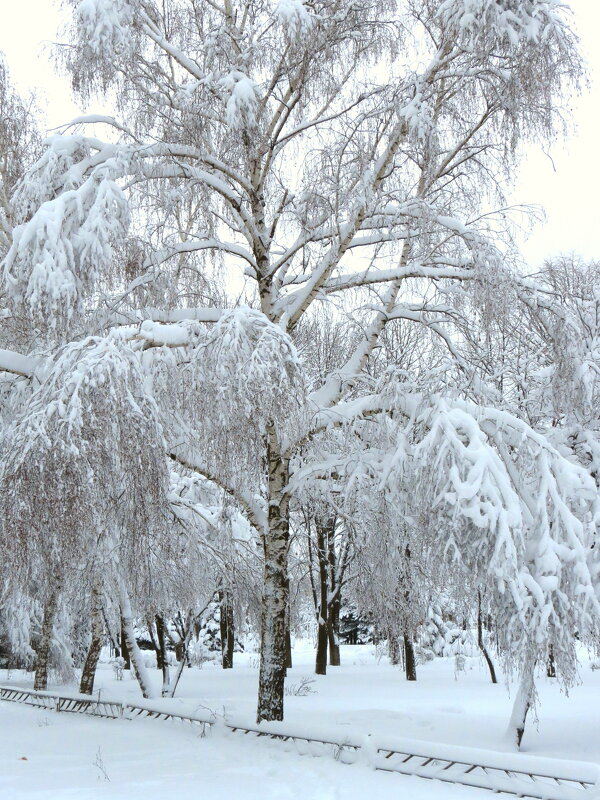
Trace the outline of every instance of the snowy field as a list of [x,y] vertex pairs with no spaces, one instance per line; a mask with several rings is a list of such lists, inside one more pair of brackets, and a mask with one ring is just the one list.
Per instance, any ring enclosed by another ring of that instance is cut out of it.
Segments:
[[[416,800],[490,797],[488,792],[440,784],[415,778],[376,773],[365,763],[346,766],[328,757],[299,756],[292,744],[252,739],[217,728],[204,738],[177,723],[146,720],[103,720],[49,712],[2,702],[0,737],[0,798],[164,798],[166,793],[183,798],[209,797],[326,800],[364,798],[368,791],[385,800],[402,796]],[[294,650],[295,665],[288,675],[285,725],[313,736],[328,734],[340,741],[360,739],[370,732],[377,744],[398,745],[403,738],[497,750],[510,750],[503,738],[512,702],[505,684],[491,685],[479,659],[467,659],[465,671],[455,675],[453,659],[438,659],[420,667],[418,682],[411,684],[371,646],[342,647],[342,666],[318,677],[312,674],[313,649],[299,645]],[[522,745],[525,754],[600,763],[600,674],[585,663],[581,671],[582,682],[565,698],[554,681],[540,677],[538,684],[540,699],[538,725],[531,721]],[[257,655],[236,653],[236,667],[228,672],[209,662],[201,668],[185,669],[175,700],[154,700],[151,705],[204,713],[253,724],[257,676]],[[140,702],[139,688],[126,672],[124,681],[116,681],[109,664],[100,664],[96,687],[106,696]],[[0,681],[32,686],[31,676],[0,671]],[[313,679],[308,695],[293,695],[303,678]],[[159,672],[152,674],[159,689]]]
[[235,800],[359,800],[374,794],[380,800],[397,800],[402,797],[418,800],[490,800],[490,792],[439,784],[417,778],[379,773],[362,764],[347,766],[325,757],[298,756],[290,745],[218,731],[205,738],[182,726],[145,720],[131,722],[94,719],[80,716],[42,712],[36,709],[4,703],[2,707],[2,731],[0,735],[0,797],[7,800],[49,800],[118,798],[124,800],[148,800],[216,798]]

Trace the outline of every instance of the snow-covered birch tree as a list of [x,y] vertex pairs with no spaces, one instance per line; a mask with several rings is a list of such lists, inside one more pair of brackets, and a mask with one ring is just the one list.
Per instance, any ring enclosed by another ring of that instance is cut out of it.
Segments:
[[[84,99],[101,90],[116,98],[116,117],[86,116],[47,142],[46,152],[16,191],[17,223],[3,267],[13,304],[29,316],[47,353],[85,332],[106,336],[110,328],[121,324],[120,340],[139,352],[146,374],[159,373],[145,388],[160,408],[171,461],[206,476],[234,497],[262,538],[264,578],[258,720],[282,719],[290,504],[302,476],[307,447],[323,429],[380,413],[386,398],[373,394],[369,363],[385,329],[403,320],[427,329],[465,370],[451,330],[461,307],[454,302],[458,285],[468,288],[489,313],[503,313],[498,299],[535,294],[535,286],[510,271],[498,219],[489,210],[516,166],[518,144],[525,135],[550,136],[560,120],[557,109],[565,86],[579,77],[580,65],[565,6],[555,0],[465,0],[237,1],[68,0],[73,9],[72,26],[60,54],[75,89]],[[307,381],[292,340],[300,323],[321,302],[333,302],[368,318],[342,367],[335,366],[321,381]],[[220,262],[253,309],[221,309],[200,290]],[[440,409],[429,397],[413,395],[402,404],[414,417],[419,404]],[[106,138],[78,131],[92,125],[106,128]],[[460,422],[466,432],[477,408],[469,406]],[[452,450],[465,469],[471,451]],[[5,366],[18,362],[25,373],[32,366],[6,355]],[[431,437],[437,436],[442,423],[431,421]],[[500,514],[515,515],[514,504]]]

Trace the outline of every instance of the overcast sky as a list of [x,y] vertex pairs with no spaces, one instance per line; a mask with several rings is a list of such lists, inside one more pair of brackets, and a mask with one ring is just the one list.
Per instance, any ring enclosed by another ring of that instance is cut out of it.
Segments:
[[[536,269],[544,258],[560,252],[576,251],[589,258],[600,258],[600,46],[600,2],[596,0],[570,0],[584,52],[590,66],[591,90],[573,101],[570,114],[575,128],[566,143],[557,143],[548,154],[534,144],[528,147],[519,178],[511,195],[512,202],[538,204],[546,209],[547,223],[537,225],[522,247],[531,268]],[[14,81],[21,90],[34,90],[39,94],[49,128],[65,122],[82,112],[72,101],[68,80],[55,74],[48,58],[46,44],[56,40],[60,14],[52,0],[18,0],[3,9],[0,33],[0,50],[5,53]],[[108,111],[96,106],[87,111]]]

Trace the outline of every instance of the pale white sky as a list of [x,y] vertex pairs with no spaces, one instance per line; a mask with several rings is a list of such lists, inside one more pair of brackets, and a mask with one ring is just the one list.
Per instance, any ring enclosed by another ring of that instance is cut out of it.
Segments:
[[[546,209],[547,223],[537,225],[523,245],[524,254],[533,269],[537,268],[545,257],[572,250],[591,258],[600,258],[600,45],[600,2],[596,0],[570,0],[585,54],[590,66],[592,85],[590,91],[574,99],[570,113],[575,129],[566,143],[557,143],[550,152],[551,159],[535,143],[528,147],[519,178],[511,195],[511,202],[539,204]],[[0,33],[0,50],[5,53],[14,81],[21,90],[34,89],[38,94],[50,128],[64,122],[82,113],[72,100],[68,79],[55,75],[43,44],[55,40],[60,14],[52,0],[17,0],[3,9]],[[88,111],[106,112],[110,110],[96,105]]]

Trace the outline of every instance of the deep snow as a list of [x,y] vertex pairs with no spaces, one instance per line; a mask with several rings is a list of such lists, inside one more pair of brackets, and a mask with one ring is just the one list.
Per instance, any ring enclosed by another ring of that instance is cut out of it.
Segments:
[[[402,795],[415,800],[489,797],[489,793],[396,775],[375,774],[365,763],[345,766],[328,757],[299,756],[293,745],[229,733],[219,727],[205,738],[177,723],[148,720],[105,720],[53,713],[1,702],[0,751],[0,798],[163,798],[166,792],[182,798],[211,797],[328,800],[362,798],[371,791],[384,800]],[[454,659],[437,659],[419,668],[418,682],[410,683],[371,646],[342,647],[342,667],[330,668],[327,676],[312,675],[314,652],[308,643],[298,643],[294,652],[295,665],[287,679],[286,724],[317,737],[328,733],[339,741],[359,739],[368,733],[391,746],[400,738],[505,751],[510,749],[504,737],[511,701],[505,684],[492,685],[479,659],[466,659],[466,672],[455,673]],[[525,735],[523,751],[531,754],[600,763],[600,671],[592,671],[586,662],[581,668],[582,683],[565,696],[553,680],[539,677],[539,725],[531,724]],[[151,701],[153,705],[174,707],[179,711],[209,712],[254,723],[257,675],[257,655],[237,653],[235,669],[227,671],[212,663],[184,671],[176,699]],[[100,664],[96,686],[104,695],[139,702],[138,684],[126,673],[123,681],[116,680],[110,664]],[[32,686],[31,676],[0,670],[0,681]],[[314,679],[309,695],[293,695],[303,678]],[[150,671],[157,691],[160,685],[160,673]]]
[[[386,656],[379,658],[375,646],[341,646],[342,667],[329,667],[327,676],[314,676],[314,650],[310,642],[301,641],[294,648],[294,665],[286,681],[286,722],[318,732],[324,726],[337,729],[337,739],[369,733],[382,737],[397,737],[465,745],[497,750],[512,750],[505,735],[514,696],[501,677],[499,684],[491,685],[484,663],[478,658],[466,658],[466,671],[456,673],[454,658],[439,658],[418,667],[418,682],[407,683],[400,668],[389,666]],[[539,695],[538,724],[530,718],[521,751],[544,756],[600,762],[600,670],[592,670],[588,659],[582,654],[581,684],[572,688],[566,696],[555,679],[538,676],[536,683]],[[153,702],[172,704],[181,709],[202,710],[244,718],[250,723],[254,722],[258,673],[258,657],[255,653],[236,654],[234,670],[222,670],[217,663],[207,662],[202,668],[185,669],[174,700]],[[124,681],[116,681],[110,665],[102,664],[94,686],[108,696],[136,700],[140,698],[138,684],[126,674]],[[313,680],[310,693],[304,696],[292,695],[304,677]],[[160,673],[151,671],[156,691],[160,692]]]

